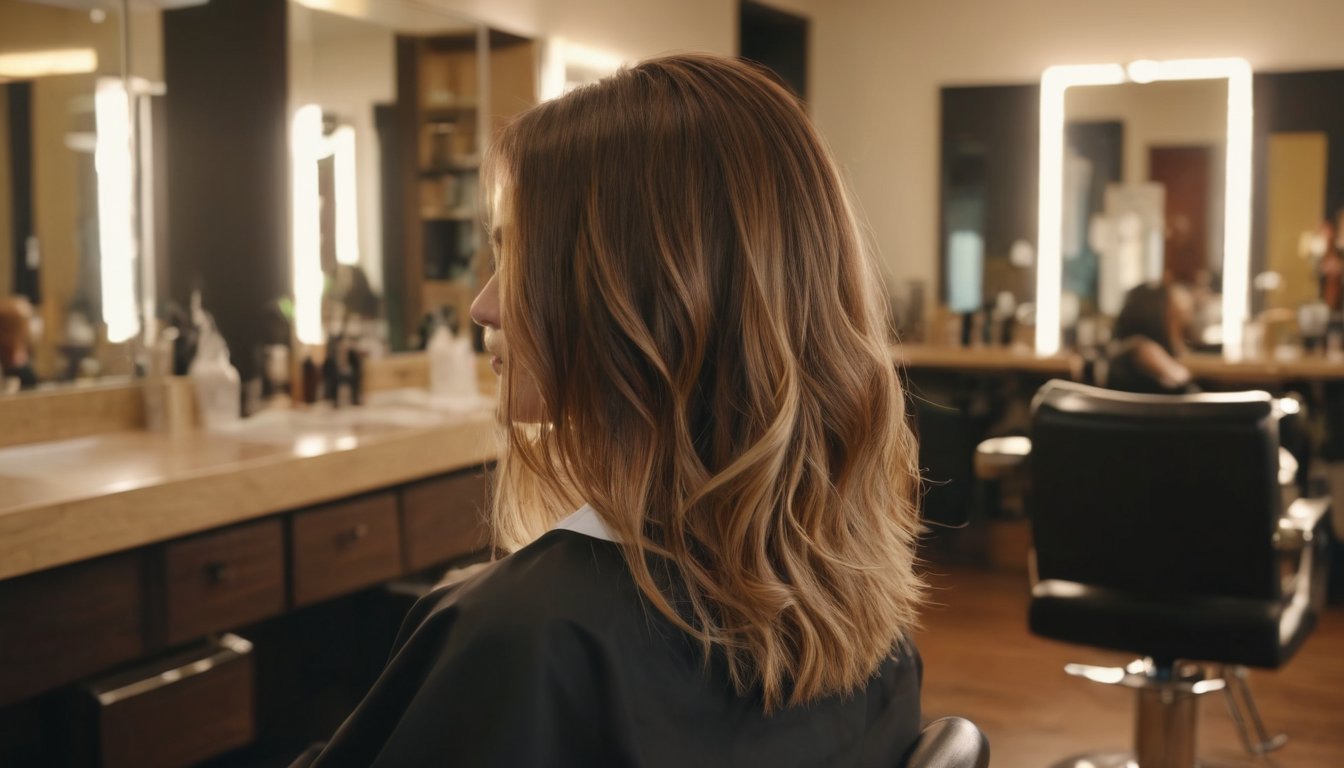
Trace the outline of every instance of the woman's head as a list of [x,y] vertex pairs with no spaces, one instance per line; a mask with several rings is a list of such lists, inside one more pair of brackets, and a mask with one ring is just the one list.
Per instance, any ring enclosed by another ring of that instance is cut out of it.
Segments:
[[31,342],[31,329],[32,306],[26,297],[19,295],[0,297],[0,366],[5,372],[17,369],[29,361],[29,349]]
[[767,707],[851,689],[865,681],[913,619],[921,588],[912,570],[918,476],[899,382],[891,361],[879,284],[833,161],[799,103],[783,86],[750,63],[704,55],[679,55],[647,61],[522,114],[501,132],[487,160],[485,183],[491,198],[498,275],[475,309],[503,375],[501,413],[508,440],[500,464],[495,531],[504,546],[522,545],[582,503],[590,503],[621,541],[637,582],[654,604],[723,657],[741,689],[760,684]]
[[1120,313],[1116,320],[1114,337],[1121,340],[1134,336],[1143,336],[1159,344],[1170,354],[1177,354],[1183,351],[1186,333],[1194,315],[1194,304],[1191,292],[1180,284],[1146,283],[1135,287],[1127,293]]

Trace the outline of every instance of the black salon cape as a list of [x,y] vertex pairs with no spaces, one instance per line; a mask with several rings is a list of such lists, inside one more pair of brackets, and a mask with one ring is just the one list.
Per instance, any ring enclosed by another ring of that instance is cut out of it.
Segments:
[[863,690],[765,716],[758,695],[738,696],[720,669],[705,670],[698,645],[643,601],[616,544],[566,530],[556,530],[460,584],[430,593],[412,608],[381,678],[315,761],[312,768],[407,768],[425,766],[532,768],[571,766],[819,768],[823,766],[896,767],[918,735],[922,664],[911,642],[887,660]]

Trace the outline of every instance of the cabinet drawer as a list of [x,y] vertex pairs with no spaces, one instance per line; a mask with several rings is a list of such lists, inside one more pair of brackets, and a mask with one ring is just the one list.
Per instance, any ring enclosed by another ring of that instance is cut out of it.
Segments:
[[88,763],[106,768],[182,768],[252,742],[256,735],[253,669],[249,641],[227,633],[217,641],[205,642],[180,654],[91,684],[87,689],[91,697],[90,731],[98,736],[87,741],[98,744],[99,755]]
[[401,549],[396,493],[385,492],[294,514],[292,518],[293,604],[298,607],[361,588],[401,574]]
[[280,613],[285,608],[283,530],[280,519],[272,519],[215,532],[171,543],[165,546],[163,573],[164,584],[166,641],[171,645],[224,630],[236,628]]
[[73,681],[144,653],[144,614],[141,594],[142,562],[140,552],[129,552],[0,582],[0,705],[21,700]]
[[477,551],[487,546],[489,537],[486,522],[487,477],[480,471],[468,471],[409,484],[402,489],[403,532],[406,567],[410,571],[417,571],[453,558]]

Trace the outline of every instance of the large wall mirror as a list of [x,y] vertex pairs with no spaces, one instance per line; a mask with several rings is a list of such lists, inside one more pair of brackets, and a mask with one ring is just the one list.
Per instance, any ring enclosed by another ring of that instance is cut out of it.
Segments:
[[160,12],[137,5],[126,15],[120,3],[70,3],[0,0],[0,361],[4,368],[4,391],[134,373],[146,312],[152,317],[154,272],[152,252],[156,239],[152,185],[139,183],[140,173],[152,164],[154,94],[161,93]]
[[435,322],[469,333],[469,305],[490,271],[478,202],[478,176],[483,149],[498,122],[536,103],[540,59],[534,42],[446,14],[392,1],[350,4],[307,1],[290,3],[290,89],[293,166],[295,330],[300,343],[315,344],[351,333],[351,320],[364,329],[373,320],[375,334],[396,350],[423,346]]
[[[958,314],[983,309],[1006,291],[1018,301],[1036,302],[1041,351],[1104,340],[1128,289],[1145,281],[1163,280],[1187,285],[1198,300],[1189,342],[1234,358],[1248,351],[1244,323],[1259,327],[1266,350],[1291,337],[1296,345],[1319,343],[1344,294],[1331,264],[1344,244],[1338,213],[1344,202],[1344,158],[1330,147],[1344,147],[1344,71],[1254,74],[1233,59],[1195,66],[1189,62],[1118,64],[1062,73],[1075,79],[1055,83],[945,88],[942,93],[942,276],[944,304]],[[1043,189],[1044,179],[1057,179],[1055,189]]]

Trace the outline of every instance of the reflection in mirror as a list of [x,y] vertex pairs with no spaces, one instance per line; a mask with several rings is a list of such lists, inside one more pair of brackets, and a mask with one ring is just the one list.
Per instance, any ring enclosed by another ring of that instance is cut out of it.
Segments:
[[1127,292],[1143,282],[1173,282],[1188,285],[1207,298],[1194,337],[1201,338],[1206,326],[1221,329],[1216,297],[1221,282],[1227,109],[1227,80],[1197,80],[1123,84],[1073,88],[1065,93],[1064,187],[1062,205],[1062,327],[1076,329],[1079,320],[1101,317],[1101,328],[1119,315]]
[[[158,47],[159,11],[133,11],[125,21],[115,9],[71,9],[68,4],[0,0],[0,363],[4,370],[6,390],[135,371],[133,343],[140,331],[143,302],[152,302],[152,264],[140,258],[140,240],[152,245],[152,206],[136,198],[135,175],[151,142],[149,131],[137,132],[137,122],[149,118],[148,96],[162,79]],[[133,103],[126,98],[126,74],[139,95]],[[137,46],[124,46],[134,36]]]
[[495,122],[536,103],[538,63],[534,43],[435,11],[393,1],[353,4],[313,1],[290,3],[291,151],[294,183],[292,256],[295,332],[301,344],[316,345],[351,338],[353,322],[365,339],[359,343],[402,349],[423,347],[437,321],[464,331],[472,327],[467,314],[471,301],[489,274],[478,206],[478,175],[482,149]]

